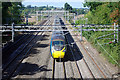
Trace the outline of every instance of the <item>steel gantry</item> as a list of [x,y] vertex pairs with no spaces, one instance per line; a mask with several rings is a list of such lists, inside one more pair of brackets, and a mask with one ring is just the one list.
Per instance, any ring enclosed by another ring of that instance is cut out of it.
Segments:
[[[53,28],[57,25],[34,25],[30,26],[26,25],[19,26],[21,25],[15,25],[13,22],[12,26],[10,25],[11,26],[7,26],[3,25],[5,26],[0,26],[1,30],[0,31],[3,32],[12,32],[12,40],[14,43],[14,32],[25,32],[23,31],[28,32],[26,31],[30,32],[43,31],[54,31]],[[63,17],[66,19],[64,20],[69,20],[69,17],[72,16],[73,16],[74,22],[75,24],[75,15],[73,12],[72,14],[68,12],[70,11],[61,10],[47,10],[43,11],[36,11],[36,14],[29,14],[29,16],[36,16],[36,19],[37,23],[39,19],[37,18],[40,16],[41,16],[41,21],[42,20],[44,19],[42,17],[47,16],[47,17],[51,17],[55,18],[56,16]],[[82,42],[82,32],[85,31],[114,31],[114,40],[115,42],[115,37],[116,37],[115,33],[117,32],[117,33],[118,34],[118,28],[117,29],[118,26],[114,24],[114,26],[112,25],[107,25],[107,27],[114,27],[114,29],[99,29],[95,28],[98,27],[103,28],[100,26],[106,26],[104,25],[97,25],[93,26],[93,25],[84,24],[84,25],[75,26],[79,28],[77,29],[71,30],[73,29],[69,30],[69,31],[80,31],[81,33],[81,39],[80,39]],[[86,29],[83,27],[88,27],[91,29]],[[63,30],[65,29],[61,30],[59,31],[68,31],[68,30]],[[72,25],[70,24],[65,24],[65,27],[67,25]],[[48,29],[41,29],[45,27]],[[64,26],[63,26],[59,25],[57,26],[64,27]],[[117,36],[119,35],[116,36],[119,37]]]
[[57,15],[57,16],[64,17],[66,21],[67,19],[69,21],[70,20],[70,16],[73,17],[74,21],[75,24],[75,13],[69,13],[69,11],[63,10],[44,10],[40,11],[36,11],[36,14],[29,14],[25,16],[26,20],[27,20],[26,23],[27,25],[29,21],[28,20],[28,16],[35,16],[36,18],[36,22],[40,21],[39,20],[39,16],[41,21],[42,21],[44,17],[47,17],[45,16],[49,17],[53,17]]
[[[56,16],[56,15],[61,17],[65,17],[66,20],[69,20],[69,15],[70,17],[69,12],[70,11],[62,10],[46,10],[42,11],[36,11],[36,17],[37,19],[36,20],[38,21],[38,16],[41,16],[41,21],[42,21],[44,16],[53,17],[51,16]],[[39,15],[39,13],[40,13],[40,14]]]
[[[70,24],[65,24],[65,26],[59,25],[37,25],[29,26],[27,25],[15,26],[13,22],[12,26],[0,26],[1,30],[0,31],[3,32],[12,32],[12,40],[14,43],[14,32],[29,32],[44,31],[48,31],[49,32],[54,31],[54,27],[58,26],[59,27],[64,27],[68,25],[72,25]],[[107,28],[112,27],[110,28],[114,27],[114,29],[97,29],[99,28],[103,28],[100,26],[104,26],[102,25],[94,25],[96,26],[88,25],[80,25],[75,27],[78,27],[78,29],[69,29],[71,30],[62,29],[57,31],[80,31],[81,35],[81,39],[80,39],[82,42],[82,31],[114,31],[114,42],[115,40],[115,33],[117,33],[117,42],[118,42],[118,32],[117,32],[118,30],[118,25],[114,25],[116,24],[112,25],[107,25],[106,28],[109,27]],[[85,29],[83,28],[88,27],[92,29]],[[46,29],[41,29],[44,28]]]

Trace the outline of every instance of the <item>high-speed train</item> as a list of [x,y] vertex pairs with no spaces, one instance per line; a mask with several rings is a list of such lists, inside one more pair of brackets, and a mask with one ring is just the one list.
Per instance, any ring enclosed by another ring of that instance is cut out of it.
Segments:
[[[50,49],[51,55],[54,59],[63,58],[64,58],[66,51],[66,47],[65,42],[66,44],[65,39],[63,32],[64,31],[53,31],[52,34],[50,45]],[[60,25],[60,21],[59,23],[60,19],[58,17],[57,20],[56,18],[54,22],[55,24],[56,25]],[[59,28],[61,27],[56,26],[52,29],[57,30],[61,29]]]

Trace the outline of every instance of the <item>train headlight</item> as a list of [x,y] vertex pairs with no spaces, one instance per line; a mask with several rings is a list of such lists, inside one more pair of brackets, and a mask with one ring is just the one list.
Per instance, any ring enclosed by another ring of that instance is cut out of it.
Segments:
[[66,50],[65,49],[61,52],[65,52]]
[[52,49],[52,53],[55,51],[53,46]]
[[52,53],[54,53],[54,49],[52,49]]

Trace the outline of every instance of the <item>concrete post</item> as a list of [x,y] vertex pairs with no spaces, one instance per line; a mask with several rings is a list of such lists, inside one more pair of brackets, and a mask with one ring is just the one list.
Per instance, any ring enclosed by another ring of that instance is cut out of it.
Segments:
[[82,27],[85,25],[81,25],[80,29],[81,27],[81,33],[80,34],[81,38],[80,41],[82,41]]
[[36,11],[36,19],[38,23],[38,11]]
[[28,25],[28,15],[26,15],[26,25]]
[[65,20],[66,18],[66,11],[65,13]]
[[69,22],[68,17],[69,13],[67,11],[67,19]]
[[50,12],[50,13],[52,17],[52,12]]
[[66,21],[67,19],[67,11],[66,13]]
[[50,11],[50,16],[52,16],[52,13]]
[[42,20],[42,10],[41,12],[41,22]]
[[119,41],[119,25],[117,24],[118,31],[117,34],[117,44]]
[[49,15],[48,17],[50,17],[50,11],[49,12],[48,16]]
[[66,13],[66,21],[67,19],[67,11]]
[[118,23],[118,44],[120,41],[120,25]]
[[68,20],[68,22],[70,17],[69,16],[70,15],[68,11]]
[[14,42],[14,21],[12,24],[12,42]]
[[75,12],[74,14],[74,24],[75,22]]

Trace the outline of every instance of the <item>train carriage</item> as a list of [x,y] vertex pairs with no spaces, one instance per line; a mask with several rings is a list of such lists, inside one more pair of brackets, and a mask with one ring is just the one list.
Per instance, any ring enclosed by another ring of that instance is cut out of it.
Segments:
[[51,56],[54,58],[64,58],[65,54],[66,51],[65,40],[64,36],[60,34],[56,34],[56,33],[55,31],[52,35],[51,39],[50,48]]
[[[50,49],[51,55],[54,59],[63,58],[64,58],[66,51],[65,38],[63,32],[64,31],[59,31],[57,30],[62,30],[62,27],[60,27],[61,23],[60,25],[60,18],[56,17],[56,19],[54,21],[54,25],[57,25],[53,27],[54,31],[53,30],[50,44]],[[55,31],[56,30],[58,31]]]

